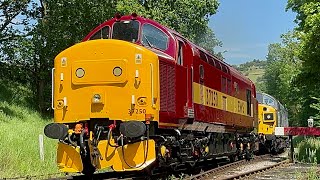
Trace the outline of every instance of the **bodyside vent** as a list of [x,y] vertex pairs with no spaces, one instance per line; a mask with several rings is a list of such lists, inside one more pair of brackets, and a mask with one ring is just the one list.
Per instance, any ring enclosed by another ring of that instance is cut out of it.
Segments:
[[175,88],[176,90],[175,73],[175,69],[173,64],[170,64],[160,60],[159,62],[160,76],[160,111],[162,111],[175,112],[176,106],[176,93]]

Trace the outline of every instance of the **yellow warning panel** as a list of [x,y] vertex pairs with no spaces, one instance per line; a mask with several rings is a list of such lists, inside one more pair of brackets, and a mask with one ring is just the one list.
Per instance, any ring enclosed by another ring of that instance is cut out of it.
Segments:
[[[143,169],[148,166],[156,160],[155,140],[143,141],[125,145],[123,148],[121,146],[117,147],[111,147],[115,145],[112,139],[109,144],[107,140],[101,140],[98,145],[98,149],[101,157],[92,157],[91,160],[92,164],[98,169],[105,169],[111,167],[116,171],[130,171],[139,170]],[[92,153],[92,147],[90,147],[91,151]]]
[[[129,171],[140,170],[145,168],[151,164],[156,160],[155,141],[153,140],[148,140],[143,141],[132,144],[125,145],[123,148],[118,146],[117,151],[119,158],[119,160],[114,160],[113,169],[116,171]],[[124,151],[121,150],[123,149]]]
[[69,145],[64,144],[59,142],[58,144],[57,157],[57,162],[59,169],[63,172],[82,172],[83,168],[82,162],[80,154],[80,149]]
[[[102,158],[96,157],[92,157],[91,160],[92,164],[98,169],[104,169],[112,166],[115,161],[119,161],[119,158],[117,153],[116,148],[109,145],[107,140],[101,140],[100,142],[99,140],[98,149],[100,153],[101,157]],[[111,139],[110,142],[111,145],[115,145],[113,139]],[[91,153],[92,151],[92,146],[90,146],[91,148]]]

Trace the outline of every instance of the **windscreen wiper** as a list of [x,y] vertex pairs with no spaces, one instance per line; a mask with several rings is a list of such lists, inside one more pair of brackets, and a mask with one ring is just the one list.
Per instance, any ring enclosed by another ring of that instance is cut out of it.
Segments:
[[143,34],[143,36],[145,39],[149,47],[155,48],[153,47],[155,46],[151,44],[147,37]]

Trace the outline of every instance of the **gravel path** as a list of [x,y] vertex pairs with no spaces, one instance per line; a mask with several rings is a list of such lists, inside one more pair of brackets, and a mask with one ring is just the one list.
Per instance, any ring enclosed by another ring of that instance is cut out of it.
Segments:
[[282,160],[279,158],[275,158],[277,159],[271,158],[273,159],[266,159],[262,161],[258,162],[253,162],[249,164],[244,164],[234,168],[235,169],[230,169],[227,171],[220,174],[220,173],[214,175],[209,178],[210,179],[226,179],[238,174],[241,174],[250,171],[273,165],[276,164]]

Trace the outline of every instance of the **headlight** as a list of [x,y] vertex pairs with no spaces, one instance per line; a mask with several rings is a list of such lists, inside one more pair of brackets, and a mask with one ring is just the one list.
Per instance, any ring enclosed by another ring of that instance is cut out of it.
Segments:
[[264,120],[274,120],[274,117],[273,113],[265,113],[264,116]]
[[122,73],[122,69],[119,67],[115,67],[113,70],[114,77],[115,76],[120,76]]
[[85,74],[85,73],[84,69],[80,68],[79,67],[76,71],[76,75],[78,78],[82,78]]
[[92,99],[92,102],[95,103],[100,103],[101,101],[101,95],[99,94],[95,94]]

